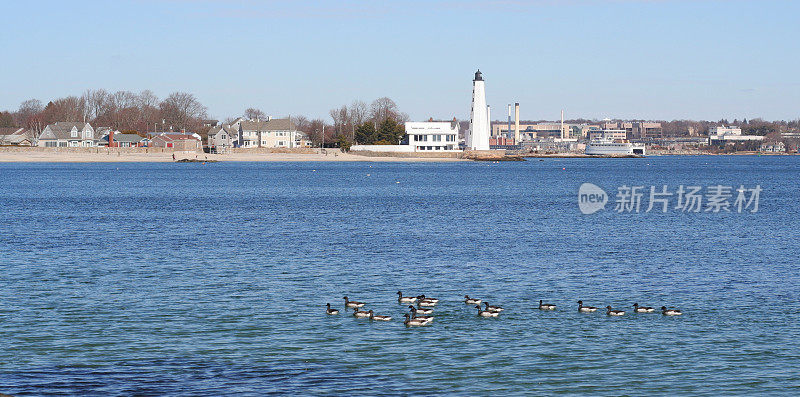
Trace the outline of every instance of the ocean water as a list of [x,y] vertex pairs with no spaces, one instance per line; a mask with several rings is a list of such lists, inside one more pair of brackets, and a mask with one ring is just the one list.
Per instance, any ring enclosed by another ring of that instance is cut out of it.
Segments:
[[[510,163],[309,163],[121,164],[0,164],[0,394],[119,395],[307,394],[362,395],[395,394],[462,394],[727,395],[800,394],[800,230],[799,157],[714,156],[631,159],[552,159]],[[639,213],[613,211],[619,186],[708,186],[761,187],[758,212],[646,212],[648,189]],[[401,322],[407,307],[396,302],[398,289],[406,295],[426,294],[440,299],[432,326],[408,329]],[[577,187],[586,182],[600,186],[610,195],[606,210],[583,216],[577,205]],[[342,306],[345,295],[394,320],[386,323],[354,319]],[[497,318],[479,318],[475,308],[462,303],[465,293],[507,309]],[[633,303],[683,309],[682,317],[630,313]],[[589,305],[628,310],[624,317],[577,313],[577,299]],[[559,305],[555,312],[537,311],[538,299]],[[337,317],[324,315],[327,302],[342,311]]]

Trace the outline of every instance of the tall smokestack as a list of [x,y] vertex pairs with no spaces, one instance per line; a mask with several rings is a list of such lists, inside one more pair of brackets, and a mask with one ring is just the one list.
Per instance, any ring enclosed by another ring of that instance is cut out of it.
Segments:
[[561,122],[560,127],[561,133],[561,137],[563,140],[566,136],[564,129],[564,112],[562,108],[561,113]]
[[515,139],[515,144],[519,144],[520,140],[520,136],[519,109],[519,103],[515,103],[515,131],[514,135]]
[[512,108],[510,103],[508,106],[508,125],[507,132],[506,136],[509,136],[511,132],[512,118]]

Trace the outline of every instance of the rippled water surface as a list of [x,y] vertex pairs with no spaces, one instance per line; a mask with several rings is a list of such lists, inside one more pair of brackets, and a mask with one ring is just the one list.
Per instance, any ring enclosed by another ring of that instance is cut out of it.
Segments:
[[[643,395],[800,394],[800,222],[799,157],[655,157],[643,159],[552,159],[519,163],[258,163],[170,164],[0,164],[0,392],[11,394],[309,394],[570,394]],[[762,186],[759,213],[616,213],[611,210],[618,185],[666,185],[674,190],[679,184]],[[396,290],[440,298],[432,327],[406,329],[401,321],[407,305],[397,305]],[[612,195],[606,211],[582,216],[577,207],[577,188],[585,181],[601,186]],[[395,320],[387,323],[357,320],[343,311],[344,294]],[[461,303],[465,293],[507,308],[499,318],[478,318],[476,310]],[[681,317],[630,313],[631,304],[676,306],[686,313]],[[577,313],[575,301],[630,310],[624,317]],[[539,298],[558,305],[556,312],[536,311]],[[326,301],[343,310],[340,316],[325,316]]]

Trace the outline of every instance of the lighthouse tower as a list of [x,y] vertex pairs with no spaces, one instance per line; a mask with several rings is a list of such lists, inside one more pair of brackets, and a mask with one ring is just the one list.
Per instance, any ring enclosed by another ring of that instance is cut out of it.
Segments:
[[485,95],[485,87],[481,72],[478,70],[473,81],[473,91],[471,115],[470,128],[466,141],[466,148],[474,150],[489,150],[489,137],[490,133],[489,120],[489,108],[487,107]]

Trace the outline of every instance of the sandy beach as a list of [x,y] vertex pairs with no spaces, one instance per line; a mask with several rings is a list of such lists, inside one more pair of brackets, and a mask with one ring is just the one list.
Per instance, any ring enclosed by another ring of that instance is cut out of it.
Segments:
[[170,152],[157,153],[123,152],[100,153],[32,150],[33,151],[0,151],[0,162],[170,162],[183,159],[212,160],[216,161],[273,162],[313,161],[336,162],[438,162],[469,161],[464,159],[448,158],[410,158],[388,157],[376,157],[357,155],[330,150],[326,154],[316,153],[240,153],[216,154],[175,153],[175,160]]

